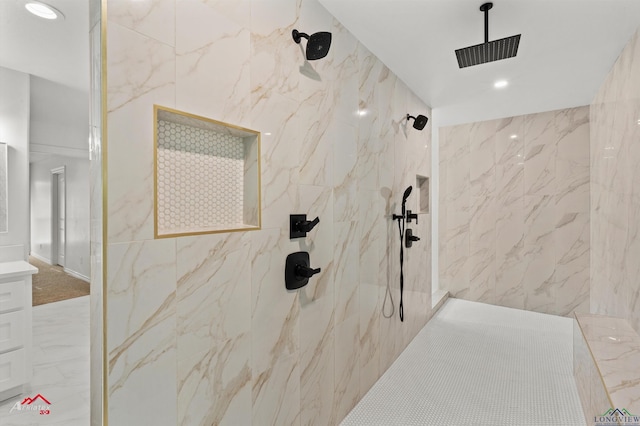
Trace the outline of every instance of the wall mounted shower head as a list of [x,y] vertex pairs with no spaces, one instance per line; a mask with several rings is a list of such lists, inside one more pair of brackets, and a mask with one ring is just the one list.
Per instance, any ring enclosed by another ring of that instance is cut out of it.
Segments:
[[323,58],[328,54],[330,48],[332,36],[331,32],[319,32],[315,33],[310,36],[308,34],[299,32],[298,30],[294,29],[292,33],[293,40],[300,45],[301,38],[307,38],[306,54],[306,60],[315,60]]
[[418,130],[423,130],[426,125],[428,121],[427,117],[423,115],[419,115],[416,117],[410,116],[412,115],[407,114],[406,118],[408,119],[406,120],[413,119],[414,119],[414,122],[413,127]]

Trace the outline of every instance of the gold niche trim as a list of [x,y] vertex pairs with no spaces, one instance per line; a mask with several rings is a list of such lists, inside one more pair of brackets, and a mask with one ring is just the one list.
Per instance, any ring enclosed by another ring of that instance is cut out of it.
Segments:
[[[261,133],[258,131],[228,123],[163,106],[154,104],[153,122],[154,136],[153,148],[154,166],[154,239],[173,238],[187,236],[203,235],[235,232],[252,231],[262,229],[262,220],[261,189],[262,185],[261,178]],[[242,133],[244,137],[252,135],[256,137],[257,173],[257,225],[248,225],[241,227],[234,227],[222,229],[214,229],[201,231],[168,233],[159,233],[158,224],[158,121],[158,117],[160,112],[165,112],[227,128],[233,133]]]

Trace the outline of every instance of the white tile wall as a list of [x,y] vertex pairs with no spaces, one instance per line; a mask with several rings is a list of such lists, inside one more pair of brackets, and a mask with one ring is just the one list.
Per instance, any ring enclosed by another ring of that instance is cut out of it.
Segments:
[[[163,403],[175,391],[178,410],[155,424],[222,424],[337,424],[409,342],[430,316],[430,217],[422,215],[415,229],[421,240],[406,258],[405,322],[381,317],[382,297],[388,283],[397,301],[399,275],[397,226],[388,216],[398,210],[403,190],[416,182],[416,175],[430,176],[431,127],[420,132],[406,125],[406,113],[430,115],[430,109],[315,0],[192,0],[187,2],[108,0],[108,102],[109,270],[120,274],[109,278],[110,340],[110,392],[109,417],[120,420],[127,418],[126,396],[163,382]],[[153,104],[255,129],[261,133],[262,230],[165,239],[175,248],[149,243],[153,236]],[[311,80],[299,71],[305,60],[291,37],[292,29],[333,32],[330,55],[311,64],[322,80]],[[287,253],[308,250],[313,266],[323,269],[304,289],[289,293],[284,287],[283,268]],[[289,240],[289,215],[299,213],[320,217],[320,224],[304,238]],[[138,332],[117,318],[121,312],[149,319],[149,326]],[[149,256],[161,264],[166,274],[155,279],[143,265],[155,267]],[[156,295],[147,302],[137,299],[142,289]],[[408,202],[412,211],[418,207],[416,190]],[[148,375],[162,367],[161,377],[152,380]],[[173,254],[176,273],[164,259]]]
[[591,291],[591,312],[612,316],[626,318],[636,331],[640,332],[640,265],[640,171],[638,165],[640,161],[640,66],[640,31],[637,31],[626,46],[592,102],[591,109],[592,134],[591,139],[591,163],[590,202],[592,249],[591,260],[592,264]]
[[589,106],[448,127],[440,130],[441,153],[440,164],[440,233],[441,237],[440,266],[441,288],[450,291],[454,297],[559,315],[568,315],[575,311],[586,312],[589,308],[589,158]]

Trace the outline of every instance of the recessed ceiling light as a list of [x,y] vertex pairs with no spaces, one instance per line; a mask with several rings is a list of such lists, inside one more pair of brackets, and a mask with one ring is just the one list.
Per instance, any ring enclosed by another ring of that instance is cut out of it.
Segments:
[[508,81],[506,80],[499,80],[495,82],[494,85],[495,88],[503,88],[507,86],[508,85]]
[[509,136],[511,137],[509,138],[513,139],[517,139],[518,135],[517,134],[513,134]]
[[39,17],[50,20],[54,20],[59,18],[64,20],[64,15],[58,10],[46,4],[39,2],[31,1],[25,4],[25,8],[31,13]]

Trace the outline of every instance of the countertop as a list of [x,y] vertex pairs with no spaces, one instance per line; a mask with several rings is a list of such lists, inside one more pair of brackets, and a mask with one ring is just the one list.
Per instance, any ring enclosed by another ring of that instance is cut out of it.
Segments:
[[10,278],[22,276],[27,275],[32,275],[38,273],[38,269],[25,261],[14,261],[10,262],[0,262],[0,279]]

